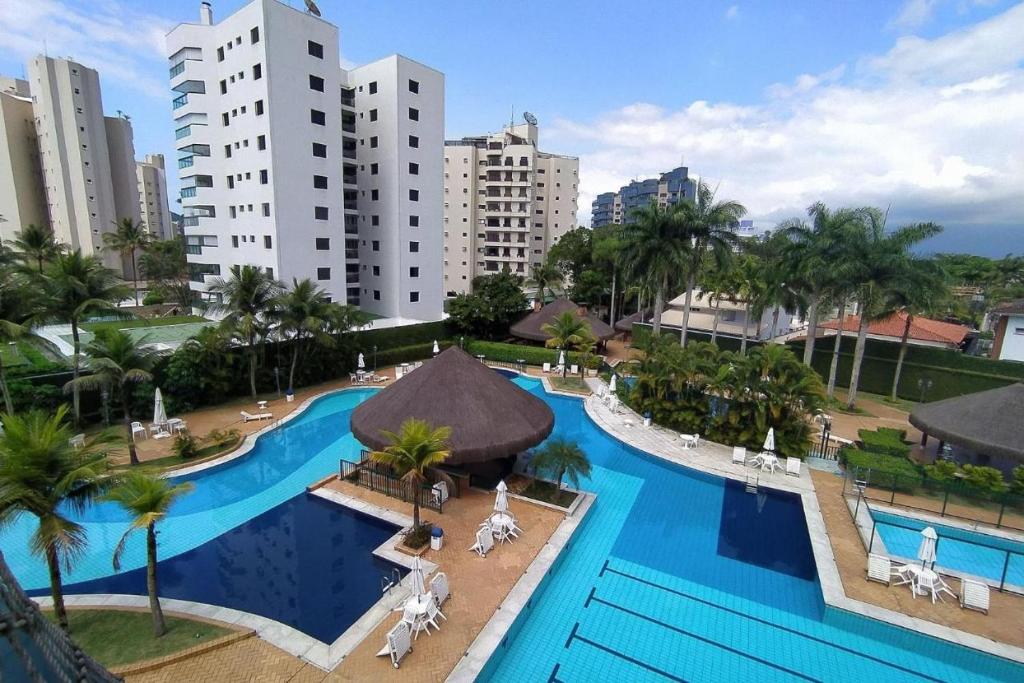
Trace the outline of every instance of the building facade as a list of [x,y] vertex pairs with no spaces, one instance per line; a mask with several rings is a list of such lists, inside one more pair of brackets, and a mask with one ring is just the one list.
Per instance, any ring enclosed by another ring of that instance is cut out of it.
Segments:
[[441,258],[441,147],[443,139],[444,75],[397,55],[348,71],[339,68],[339,29],[328,22],[276,0],[254,0],[217,24],[209,3],[201,3],[199,24],[179,24],[167,37],[181,192],[184,231],[192,286],[200,298],[211,299],[210,284],[217,278],[228,278],[231,265],[255,264],[283,281],[311,278],[337,302],[349,302],[381,317],[432,320],[442,317]]
[[592,203],[592,227],[596,228],[611,224],[627,224],[632,222],[632,213],[635,209],[647,206],[655,200],[663,207],[675,204],[685,199],[693,201],[696,189],[696,181],[688,176],[688,167],[679,167],[662,174],[657,178],[633,181],[614,192],[600,193]]
[[173,231],[167,190],[164,154],[149,154],[141,161],[136,162],[136,176],[139,199],[140,218],[146,229],[153,238],[163,240],[173,237]]
[[27,81],[0,77],[0,241],[6,242],[15,239],[15,235],[29,224],[43,225],[47,224],[46,204],[29,86]]
[[579,163],[578,158],[542,152],[538,148],[538,127],[532,118],[527,123],[506,126],[500,133],[446,141],[444,153],[444,287],[447,297],[470,292],[474,277],[507,269],[516,275],[528,276],[531,266],[542,264],[550,248],[562,235],[576,227]]
[[1001,360],[1024,361],[1024,298],[1006,303],[994,308],[989,314],[995,321],[993,328],[994,337],[991,358]]

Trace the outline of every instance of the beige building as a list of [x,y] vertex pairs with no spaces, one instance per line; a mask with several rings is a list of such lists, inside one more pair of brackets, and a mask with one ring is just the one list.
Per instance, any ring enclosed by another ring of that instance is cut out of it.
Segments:
[[[777,324],[773,330],[774,310],[770,309],[763,311],[760,316],[748,315],[748,305],[745,300],[728,298],[714,299],[698,289],[694,289],[691,301],[688,330],[695,332],[709,334],[714,333],[722,337],[742,338],[745,327],[748,339],[766,340],[791,331],[793,317],[791,313],[780,310]],[[680,329],[685,308],[685,293],[667,302],[661,318],[663,328]]]
[[153,239],[170,239],[173,235],[173,231],[168,200],[164,156],[160,154],[148,154],[143,161],[136,162],[137,185],[139,197],[140,218]]
[[509,269],[513,273],[527,278],[532,265],[543,263],[549,249],[562,235],[576,227],[579,162],[577,158],[538,151],[538,128],[533,117],[528,117],[528,123],[507,126],[499,133],[445,142],[444,158],[444,286],[447,297],[470,292],[473,277]]
[[0,77],[0,240],[5,242],[14,239],[16,234],[29,224],[43,225],[47,223],[46,207],[33,116],[32,102],[27,81],[16,79]]

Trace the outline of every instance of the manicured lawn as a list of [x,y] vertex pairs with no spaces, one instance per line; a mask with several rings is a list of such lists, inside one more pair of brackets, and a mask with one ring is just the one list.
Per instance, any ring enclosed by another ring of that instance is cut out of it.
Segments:
[[[91,610],[68,610],[71,635],[83,650],[106,667],[121,666],[171,654],[182,650],[230,634],[231,630],[202,622],[173,617],[165,616],[168,632],[160,638],[153,637],[152,618],[149,611]],[[46,611],[47,616],[53,620],[54,615],[52,611]]]
[[84,323],[80,327],[91,332],[95,332],[101,329],[125,329],[145,327],[158,327],[181,324],[207,322],[203,317],[189,315],[182,315],[159,318],[142,318]]
[[568,376],[564,378],[559,376],[551,376],[550,381],[553,388],[562,391],[585,394],[590,394],[591,390],[583,379],[577,376]]
[[567,491],[559,489],[555,484],[549,482],[538,480],[534,480],[527,488],[520,492],[519,495],[563,507],[568,507],[574,500],[577,494]]

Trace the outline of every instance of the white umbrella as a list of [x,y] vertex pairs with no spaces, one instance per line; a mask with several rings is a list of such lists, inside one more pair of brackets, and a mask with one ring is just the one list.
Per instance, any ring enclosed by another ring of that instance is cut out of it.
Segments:
[[360,371],[365,369],[365,359],[363,353],[359,353],[357,361],[357,367]]
[[564,366],[565,364],[565,353],[563,349],[560,353],[558,361],[558,366]]
[[433,344],[433,348],[432,351],[434,355],[436,355],[440,353],[440,349],[437,340],[434,340]]
[[418,596],[426,593],[425,580],[422,564],[419,556],[414,556],[411,566],[411,583],[413,596]]
[[617,374],[612,374],[609,385],[609,391],[615,394],[617,385]]
[[154,414],[153,423],[159,425],[167,424],[167,416],[161,391],[158,387],[155,391],[154,404]]
[[775,441],[774,428],[770,428],[766,436],[763,446],[762,450],[768,452],[774,452],[775,448]]
[[921,531],[922,540],[918,550],[917,556],[921,561],[923,567],[928,563],[934,563],[936,559],[936,553],[937,533],[930,525]]
[[507,487],[503,479],[501,480],[496,488],[496,498],[494,506],[494,510],[499,513],[504,513],[508,511]]

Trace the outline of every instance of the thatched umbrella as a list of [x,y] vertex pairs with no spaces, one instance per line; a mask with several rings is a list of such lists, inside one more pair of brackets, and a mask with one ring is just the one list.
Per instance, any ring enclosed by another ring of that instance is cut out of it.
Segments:
[[1004,387],[947,399],[917,406],[910,414],[909,422],[927,435],[933,436],[943,441],[967,448],[977,453],[1014,459],[1024,461],[1024,431],[1020,428],[1024,421],[1024,383],[1016,383]]
[[549,303],[538,311],[534,311],[518,322],[510,327],[511,335],[532,341],[545,342],[552,336],[542,329],[564,313],[571,312],[584,319],[589,323],[593,337],[601,342],[613,337],[616,333],[609,325],[593,314],[587,313],[578,305],[567,299],[561,298]]
[[402,423],[409,418],[425,420],[436,427],[447,426],[452,429],[449,445],[451,455],[444,463],[453,465],[479,463],[515,455],[540,443],[552,432],[555,417],[546,403],[456,347],[450,347],[412,373],[403,377],[358,406],[351,415],[351,430],[357,439],[372,450],[382,450],[389,443],[382,434],[382,430],[398,432]]

